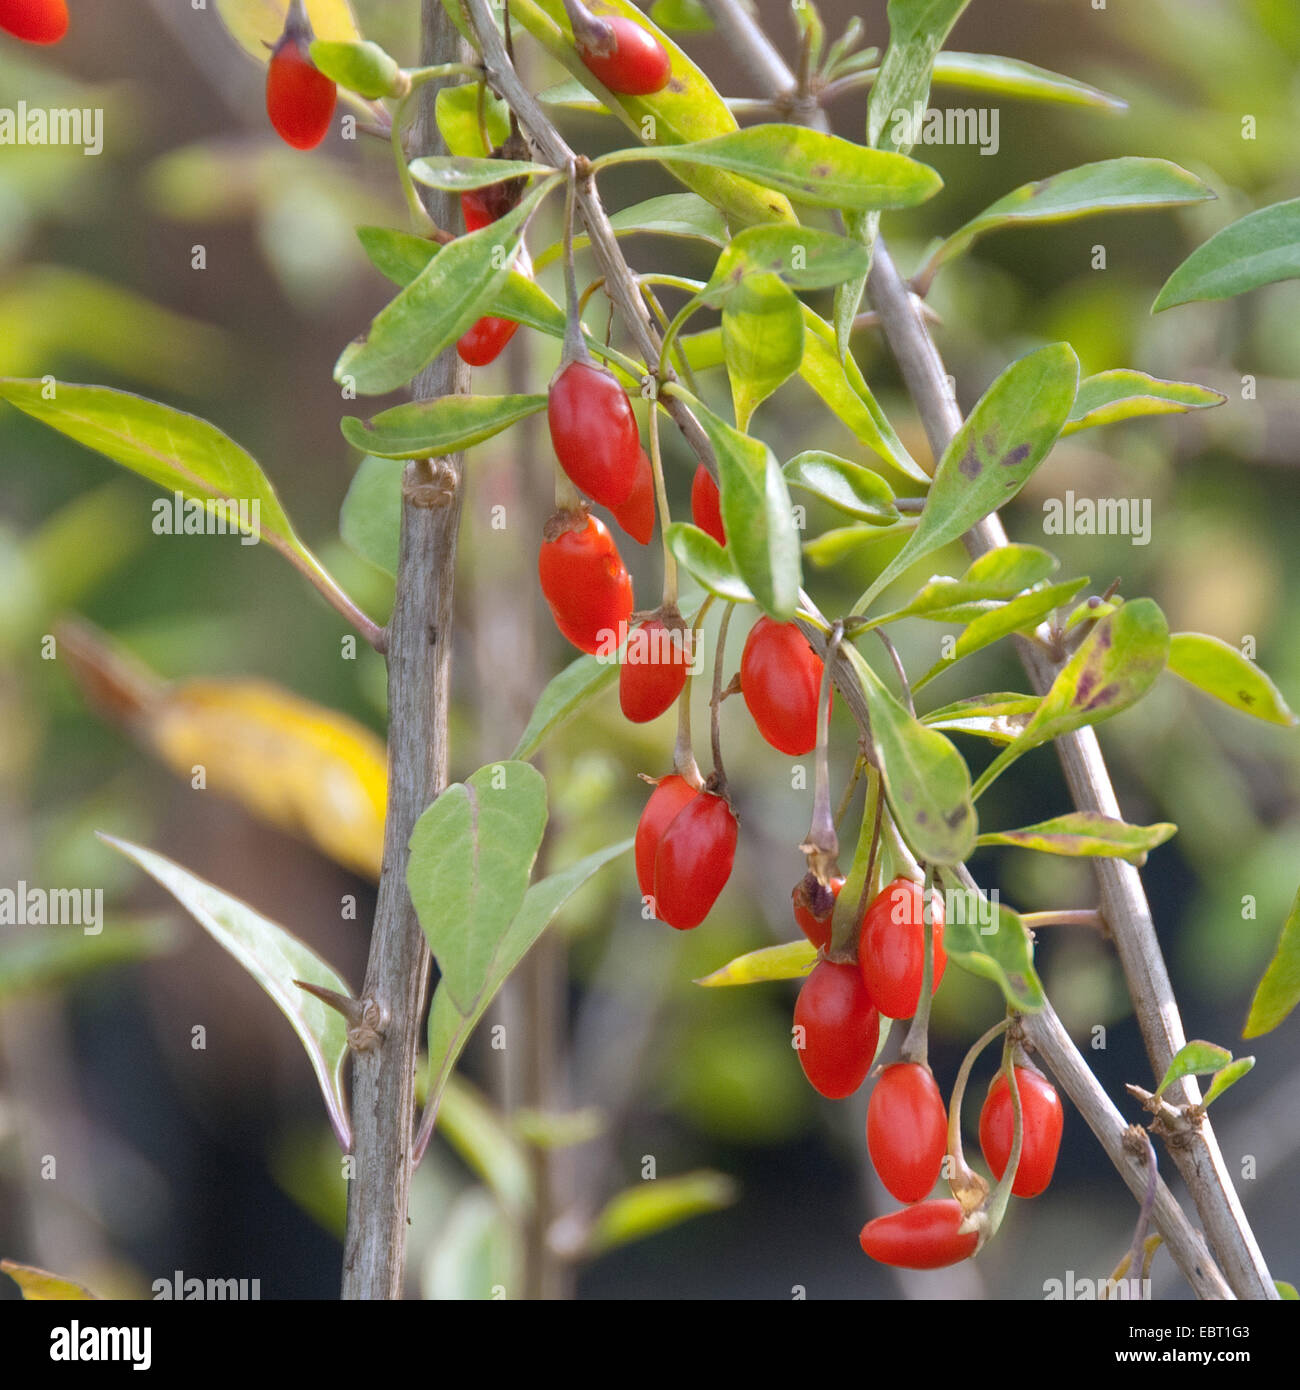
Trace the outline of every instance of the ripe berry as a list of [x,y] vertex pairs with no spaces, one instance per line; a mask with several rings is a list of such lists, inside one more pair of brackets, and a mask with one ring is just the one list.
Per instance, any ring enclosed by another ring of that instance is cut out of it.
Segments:
[[457,342],[457,353],[467,365],[478,367],[486,366],[493,362],[513,336],[519,326],[517,321],[488,315],[477,320]]
[[582,510],[556,513],[547,524],[538,562],[540,585],[560,632],[580,650],[593,654],[603,648],[614,649],[622,640],[623,631],[633,608],[633,586],[609,531],[599,519]]
[[625,717],[633,722],[642,723],[655,719],[671,707],[683,690],[691,661],[689,653],[690,635],[681,629],[669,629],[658,619],[650,619],[634,630],[627,643],[620,672],[620,706]]
[[668,825],[660,840],[655,860],[654,893],[657,916],[678,930],[692,929],[705,919],[730,876],[738,837],[737,818],[726,799],[706,791],[693,798]]
[[794,1012],[794,1024],[803,1030],[799,1058],[806,1077],[816,1090],[828,1098],[844,1098],[858,1090],[872,1066],[879,1039],[879,1016],[861,980],[860,973],[851,965],[822,960],[817,964],[800,989]]
[[883,1071],[876,1082],[869,1102],[866,1125],[868,1148],[874,1168],[889,1192],[901,1202],[914,1203],[927,1196],[937,1181],[947,1147],[947,1117],[943,1100],[930,1069],[917,1063],[896,1063]]
[[964,1218],[961,1204],[954,1198],[922,1202],[868,1222],[860,1232],[860,1243],[865,1253],[878,1262],[897,1267],[913,1269],[934,1269],[954,1264],[973,1255],[978,1242],[978,1232],[960,1233],[959,1228]]
[[611,92],[626,95],[648,95],[662,90],[671,78],[671,64],[667,52],[655,37],[631,19],[620,16],[600,16],[600,23],[612,29],[612,37],[599,43],[602,51],[597,51],[596,39],[577,38],[577,48],[582,61]]
[[812,908],[812,896],[820,887],[814,876],[808,875],[796,885],[792,893],[792,904],[795,921],[811,943],[823,950],[829,947],[834,907],[845,880],[843,876],[835,876],[830,883],[830,902],[823,915],[817,915]]
[[310,58],[311,29],[300,6],[291,7],[283,34],[273,50],[268,67],[266,90],[267,111],[272,124],[281,137],[294,148],[305,150],[316,147],[328,133],[336,102],[336,85],[315,67]]
[[475,190],[461,194],[461,209],[466,232],[471,233],[491,224],[495,219],[492,212],[484,198],[481,190]]
[[634,852],[637,880],[643,897],[653,897],[655,861],[660,841],[664,832],[677,815],[698,794],[684,778],[671,773],[658,781],[638,821],[634,845]]
[[763,739],[780,751],[794,757],[812,752],[817,740],[817,711],[823,663],[812,651],[802,633],[793,623],[778,623],[764,615],[750,631],[742,656],[740,672],[742,695]]
[[[864,982],[881,1013],[890,1018],[911,1018],[915,1013],[919,1002],[924,968],[924,935],[922,886],[901,876],[893,880],[870,904],[862,922],[858,956]],[[941,896],[932,890],[934,962],[932,993],[938,989],[948,959],[943,947],[943,910]]]
[[566,474],[580,491],[603,505],[613,508],[627,503],[636,482],[641,452],[638,427],[626,392],[611,372],[591,362],[575,360],[562,367],[551,382],[548,400],[548,420],[554,451]]
[[720,495],[718,487],[705,467],[701,463],[697,468],[693,481],[691,497],[692,517],[695,525],[710,535],[721,545],[726,546],[726,536],[720,510]]
[[[1023,1134],[1021,1155],[1012,1188],[1013,1196],[1030,1198],[1040,1195],[1050,1184],[1058,1154],[1063,1130],[1063,1108],[1054,1087],[1039,1072],[1018,1066],[1014,1068],[1022,1108]],[[979,1127],[981,1146],[985,1159],[997,1179],[1001,1180],[1009,1160],[1014,1136],[1013,1100],[1006,1076],[1000,1072],[991,1086],[981,1111]]]
[[57,43],[66,33],[70,22],[65,0],[0,0],[0,29],[26,42],[43,45]]
[[641,449],[633,490],[627,501],[620,506],[611,509],[616,521],[624,531],[640,544],[647,545],[652,538],[655,519],[655,491],[652,465],[648,455]]

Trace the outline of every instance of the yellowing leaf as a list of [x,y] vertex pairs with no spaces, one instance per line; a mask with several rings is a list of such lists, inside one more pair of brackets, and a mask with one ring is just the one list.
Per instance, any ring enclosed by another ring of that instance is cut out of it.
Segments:
[[98,1297],[83,1286],[63,1277],[39,1268],[6,1259],[0,1261],[0,1269],[18,1284],[26,1301],[98,1301]]
[[[268,45],[273,45],[283,31],[289,0],[216,0],[216,9],[227,30],[250,55],[264,62],[269,56]],[[347,0],[306,0],[306,8],[316,39],[337,42],[355,42],[362,38]]]
[[816,962],[818,953],[816,947],[809,941],[801,939],[791,942],[759,949],[735,958],[730,962],[695,982],[708,987],[741,985],[776,980],[805,978]]

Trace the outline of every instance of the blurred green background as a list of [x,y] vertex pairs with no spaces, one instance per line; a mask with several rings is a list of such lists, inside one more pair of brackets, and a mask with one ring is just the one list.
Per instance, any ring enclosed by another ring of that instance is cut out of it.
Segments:
[[[343,1191],[337,1158],[299,1045],[253,982],[91,833],[98,828],[152,845],[302,935],[358,985],[374,889],[217,795],[191,789],[95,715],[42,643],[60,615],[81,613],[165,677],[256,674],[383,732],[384,671],[375,654],[341,655],[342,623],[266,546],[152,534],[150,486],[8,409],[0,411],[0,881],[103,886],[111,924],[94,946],[18,969],[50,948],[0,927],[0,1252],[129,1297],[172,1275],[260,1278],[262,1297],[335,1297]],[[482,1028],[415,1187],[410,1289],[426,1296],[740,1297],[1041,1297],[1045,1279],[1107,1275],[1128,1245],[1135,1208],[1073,1110],[1054,1187],[1014,1213],[978,1263],[928,1275],[893,1274],[861,1256],[857,1229],[892,1204],[864,1162],[865,1097],[826,1103],[807,1088],[788,1040],[792,985],[703,992],[690,982],[743,950],[795,935],[788,904],[812,799],[732,701],[722,727],[743,827],[736,873],[706,926],[684,935],[641,921],[630,862],[605,872],[565,912]],[[1214,187],[1214,203],[993,235],[941,273],[931,294],[938,342],[966,408],[1010,359],[1043,342],[1067,337],[1088,372],[1126,366],[1223,390],[1221,409],[1092,431],[1064,442],[1005,515],[1011,537],[1055,549],[1063,570],[1157,598],[1174,628],[1255,641],[1258,659],[1294,705],[1300,693],[1298,283],[1149,316],[1158,286],[1196,244],[1245,212],[1299,192],[1300,11],[1288,0],[1145,0],[1141,6],[974,0],[949,46],[1023,58],[1095,83],[1129,101],[1124,115],[1001,101],[999,152],[922,146],[947,186],[923,209],[885,217],[884,232],[906,272],[929,243],[1023,181],[1121,153],[1174,159]],[[358,461],[337,421],[389,402],[341,402],[330,374],[338,352],[392,293],[365,261],[351,228],[406,223],[385,146],[333,137],[310,157],[284,148],[265,125],[260,70],[228,39],[215,14],[141,0],[81,0],[69,40],[48,54],[0,38],[0,104],[103,107],[105,153],[0,147],[0,373],[98,382],[141,392],[211,419],[259,458],[304,539],[372,615],[385,617],[392,583],[337,540],[337,511]],[[1299,880],[1300,762],[1295,736],[1233,715],[1166,677],[1148,700],[1101,731],[1127,819],[1180,825],[1144,873],[1189,1033],[1241,1051],[1240,1023]],[[458,601],[452,776],[509,753],[540,687],[569,657],[535,589],[532,559],[551,490],[549,446],[533,420],[471,454]],[[1275,1278],[1299,1274],[1300,1081],[1295,1027],[1255,1042],[1257,1069],[1214,1107],[1220,1140]],[[556,865],[632,831],[646,791],[635,775],[668,770],[672,725],[627,726],[612,693],[546,747]],[[1090,935],[1046,932],[1038,958],[1051,997],[1113,1098],[1151,1078],[1112,951]],[[640,1186],[650,1157],[658,1179],[705,1173],[682,1201],[721,1209],[576,1262],[563,1257],[612,1194]],[[1093,904],[1087,868],[1012,850],[980,850],[973,871],[1019,910]],[[1042,536],[1042,502],[1065,493],[1152,499],[1153,539]],[[872,461],[797,379],[759,410],[754,424],[782,458],[813,446]],[[937,1001],[932,1059],[945,1092],[968,1042],[1000,1012],[994,989],[951,969]],[[980,803],[987,827],[1028,824],[1069,808],[1053,753],[1029,756]],[[475,384],[479,391],[539,390],[558,362],[558,343],[523,332]],[[925,446],[886,349],[869,329],[853,343],[869,381],[918,458]],[[1025,686],[1005,643],[962,664],[926,700]],[[807,578],[824,611],[843,611],[887,558],[875,545]],[[414,4],[357,0],[362,28],[407,62],[415,59]],[[636,268],[707,274],[706,249],[643,237],[624,243]],[[723,43],[706,33],[681,40],[726,95],[755,96]],[[941,629],[912,623],[896,636],[909,671],[930,666]],[[694,461],[665,431],[673,509],[686,508]],[[571,142],[592,153],[622,141],[612,122],[566,119]],[[612,207],[660,192],[640,165],[603,186]],[[842,710],[834,722],[836,795],[852,760],[853,728]],[[658,546],[630,558],[643,606],[658,583]],[[836,131],[861,139],[865,94],[832,106]],[[792,54],[794,28],[783,4],[759,5],[771,35]],[[1166,1254],[1155,1260],[1156,1296],[1188,1295]],[[518,44],[535,87],[561,77],[523,38]],[[885,44],[884,1],[862,8],[866,43]],[[574,1114],[578,1144],[538,1145],[565,1127],[537,1112]],[[531,233],[535,252],[560,233],[551,207]],[[821,12],[833,37],[854,10],[827,2]],[[933,104],[977,105],[983,98],[943,88]],[[837,523],[813,508],[811,533]]]

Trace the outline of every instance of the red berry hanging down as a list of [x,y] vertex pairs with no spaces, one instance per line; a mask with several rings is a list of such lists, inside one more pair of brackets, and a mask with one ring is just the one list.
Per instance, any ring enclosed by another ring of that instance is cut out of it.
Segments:
[[266,96],[268,114],[274,128],[289,145],[302,150],[317,147],[328,133],[336,103],[336,85],[313,65],[309,51],[313,33],[301,0],[292,0],[283,33],[273,50],[268,66]]
[[633,608],[633,585],[607,527],[595,517],[581,510],[556,513],[546,525],[538,563],[541,588],[561,633],[582,651],[593,654],[601,650],[616,651]]
[[829,905],[821,916],[814,911],[813,903],[820,887],[815,877],[810,874],[800,881],[792,892],[792,904],[795,921],[811,943],[824,951],[830,944],[834,907],[845,881],[844,876],[837,876],[831,879]]
[[641,545],[648,545],[653,535],[655,519],[655,492],[652,463],[643,448],[640,453],[635,482],[628,500],[620,506],[611,509],[617,522],[623,530]]
[[866,1126],[868,1148],[874,1168],[889,1192],[900,1201],[914,1203],[929,1195],[939,1177],[947,1146],[947,1116],[943,1100],[929,1067],[916,1063],[897,1063],[886,1068],[877,1079],[869,1102]]
[[[1058,1154],[1063,1130],[1063,1108],[1054,1087],[1038,1071],[1016,1066],[1015,1073],[1022,1109],[1023,1134],[1021,1155],[1012,1188],[1014,1196],[1028,1198],[1040,1195],[1050,1184]],[[1014,1109],[1009,1084],[1004,1073],[999,1073],[991,1086],[981,1111],[979,1127],[981,1146],[986,1161],[997,1179],[1001,1180],[1009,1161],[1014,1135]]]
[[961,1233],[959,1229],[964,1218],[961,1203],[951,1198],[923,1202],[875,1219],[864,1226],[860,1234],[860,1243],[865,1253],[878,1262],[897,1267],[922,1270],[941,1268],[956,1263],[973,1255],[978,1243],[978,1232]]
[[763,739],[778,750],[792,756],[807,754],[816,747],[818,702],[823,664],[794,623],[778,623],[764,615],[751,630],[743,651],[740,671],[742,695]]
[[860,972],[852,965],[822,960],[817,964],[800,989],[794,1012],[794,1024],[803,1030],[798,1055],[807,1080],[823,1095],[834,1100],[850,1096],[861,1086],[872,1066],[879,1039],[879,1016],[861,980]]
[[496,219],[484,196],[484,190],[474,190],[461,194],[461,202],[462,216],[466,232],[471,233],[491,224]]
[[667,827],[660,840],[655,860],[654,896],[657,916],[679,931],[694,928],[704,920],[731,875],[738,836],[738,825],[734,811],[724,798],[706,790],[688,802]]
[[641,450],[638,426],[628,395],[612,373],[590,361],[572,360],[563,365],[551,382],[548,398],[548,422],[555,454],[568,477],[581,492],[606,507],[617,508],[628,502],[637,480]]
[[[911,1018],[915,1013],[920,999],[924,965],[924,926],[922,914],[922,886],[902,876],[893,880],[869,905],[861,927],[858,956],[864,982],[881,1013],[893,1019]],[[943,911],[941,895],[932,890],[934,961],[932,993],[938,989],[947,961],[943,946]]]
[[22,40],[33,44],[46,45],[56,43],[64,37],[70,24],[66,0],[0,0],[0,29]]
[[671,61],[665,49],[656,37],[630,18],[614,15],[595,16],[576,5],[568,5],[568,10],[574,22],[575,42],[580,57],[589,70],[612,92],[622,95],[649,95],[664,89],[671,77]]
[[691,664],[689,631],[681,628],[671,629],[655,617],[643,623],[633,631],[625,648],[620,673],[620,706],[624,716],[633,722],[644,723],[659,717],[671,707],[681,693]]
[[719,488],[706,468],[701,463],[697,468],[693,481],[691,497],[692,517],[695,525],[710,535],[722,546],[726,545],[725,529],[721,517]]
[[656,855],[664,832],[684,807],[699,794],[686,780],[675,774],[669,774],[658,781],[638,821],[634,844],[634,855],[637,879],[643,898],[653,898]]
[[482,367],[489,365],[495,360],[514,335],[519,326],[518,321],[492,316],[487,316],[477,320],[457,342],[457,351],[462,361],[471,366]]

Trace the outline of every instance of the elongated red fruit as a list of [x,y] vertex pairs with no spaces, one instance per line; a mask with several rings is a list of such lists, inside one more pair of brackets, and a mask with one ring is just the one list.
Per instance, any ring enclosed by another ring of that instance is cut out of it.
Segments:
[[462,215],[466,232],[474,232],[492,223],[495,219],[481,191],[476,190],[461,194]]
[[612,509],[627,503],[636,483],[641,451],[638,426],[627,394],[612,373],[590,362],[575,360],[562,367],[551,382],[548,397],[548,422],[554,450],[562,468],[577,488],[595,501]]
[[681,693],[691,664],[689,631],[669,628],[659,619],[650,619],[633,631],[625,647],[620,672],[620,706],[624,716],[633,722],[643,723],[657,718],[671,707]]
[[624,95],[648,95],[662,90],[671,78],[671,62],[665,49],[654,36],[631,19],[621,16],[601,15],[599,20],[613,32],[601,41],[577,39],[578,55],[593,74],[612,92]]
[[671,774],[660,779],[645,806],[638,822],[634,845],[634,855],[637,879],[643,898],[653,898],[654,888],[655,858],[664,832],[678,814],[698,793],[678,774]]
[[607,527],[597,518],[582,510],[556,513],[546,525],[538,563],[540,585],[560,632],[580,650],[592,654],[617,651],[633,608],[633,585]]
[[896,1267],[925,1270],[945,1267],[974,1255],[978,1240],[977,1232],[960,1233],[963,1217],[961,1203],[950,1198],[923,1202],[875,1219],[864,1226],[860,1234],[860,1243],[865,1253],[878,1262]]
[[829,902],[821,916],[814,911],[812,904],[815,899],[825,893],[813,875],[809,874],[797,884],[792,893],[792,904],[795,921],[811,943],[824,950],[830,946],[834,908],[845,879],[842,875],[831,878]]
[[632,491],[627,501],[620,506],[611,509],[616,521],[624,531],[640,544],[645,545],[649,543],[653,534],[655,518],[655,500],[653,468],[649,457],[642,448]]
[[[1014,1069],[1021,1101],[1023,1125],[1022,1151],[1012,1188],[1013,1195],[1024,1198],[1039,1196],[1050,1184],[1059,1151],[1063,1128],[1063,1109],[1055,1088],[1039,1072],[1018,1066]],[[1001,1180],[1009,1161],[1014,1135],[1014,1113],[1012,1096],[1005,1073],[999,1073],[991,1086],[981,1111],[979,1127],[981,1146],[986,1161],[997,1179]]]
[[66,0],[0,0],[0,29],[31,44],[46,45],[56,43],[64,37],[70,24]]
[[868,1148],[874,1168],[889,1192],[900,1201],[914,1203],[929,1195],[938,1179],[947,1146],[947,1115],[942,1097],[929,1067],[914,1063],[897,1063],[886,1068],[877,1079],[869,1102],[866,1126]]
[[720,495],[718,487],[705,467],[700,463],[694,476],[691,495],[692,517],[695,525],[710,535],[722,546],[726,546],[726,536],[720,510]]
[[291,6],[284,32],[274,48],[268,65],[266,95],[268,115],[274,128],[289,145],[301,151],[318,146],[329,131],[336,101],[336,85],[315,67],[310,56],[311,28],[300,5]]
[[479,367],[490,365],[498,356],[514,335],[519,326],[517,321],[488,315],[477,320],[457,342],[457,351],[462,360],[469,365]]
[[[924,934],[922,885],[900,876],[887,885],[869,905],[860,929],[858,959],[865,984],[881,1013],[890,1018],[909,1018],[914,1015],[920,999],[924,966]],[[938,988],[948,961],[943,945],[943,907],[940,893],[932,891],[932,935],[934,946],[933,994]]]
[[740,671],[742,695],[759,731],[767,742],[786,755],[799,756],[813,751],[817,738],[817,712],[823,665],[795,623],[778,623],[764,615],[751,630],[743,650]]
[[825,1097],[837,1099],[853,1094],[863,1083],[872,1065],[879,1040],[879,1017],[854,965],[822,960],[815,966],[800,989],[794,1012],[795,1040],[800,1062],[808,1081]]
[[710,792],[701,792],[681,810],[662,834],[655,860],[655,900],[658,917],[680,931],[696,927],[705,919],[731,875],[738,836],[737,818],[727,800]]

